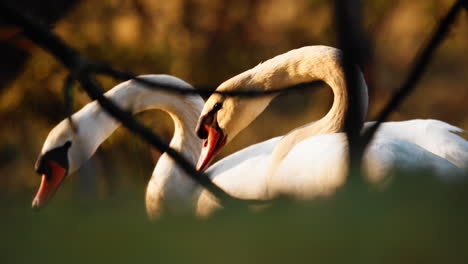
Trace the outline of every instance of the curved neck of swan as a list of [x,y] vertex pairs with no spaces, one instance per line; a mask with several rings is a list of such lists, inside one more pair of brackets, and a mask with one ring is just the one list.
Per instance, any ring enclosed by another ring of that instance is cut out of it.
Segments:
[[[309,137],[321,134],[343,132],[348,116],[348,111],[350,107],[357,107],[361,117],[361,122],[364,122],[367,112],[368,100],[367,87],[361,72],[358,70],[358,78],[359,84],[357,87],[361,96],[361,105],[350,105],[348,93],[342,61],[342,54],[338,49],[322,46],[297,49],[276,57],[269,61],[254,68],[254,78],[267,79],[266,88],[270,89],[284,87],[300,83],[320,80],[324,82],[332,89],[334,96],[334,100],[331,108],[325,116],[317,121],[295,129],[283,137],[273,150],[266,178],[269,179],[273,176],[282,160],[296,144]],[[274,195],[272,192],[267,195]]]
[[299,128],[307,131],[308,136],[329,133],[339,132],[343,131],[346,120],[349,107],[356,107],[360,110],[362,121],[364,121],[367,113],[367,106],[368,102],[367,87],[360,71],[359,74],[360,90],[359,92],[362,96],[361,105],[354,105],[350,106],[342,61],[342,55],[340,50],[331,47],[321,46],[314,46],[297,49],[275,57],[261,64],[249,71],[252,83],[263,83],[262,85],[265,90],[281,88],[301,83],[316,81],[323,81],[332,89],[334,96],[334,100],[331,108],[327,114],[320,120],[310,125]]
[[[194,164],[200,152],[201,146],[201,141],[195,133],[195,125],[204,103],[200,96],[179,96],[175,94],[162,91],[154,91],[143,87],[135,81],[127,81],[108,91],[105,95],[122,108],[135,114],[150,109],[159,109],[168,113],[174,121],[174,135],[169,145]],[[146,203],[148,214],[154,215],[160,211],[163,200],[169,202],[186,203],[192,199],[187,199],[193,191],[196,185],[178,166],[167,154],[163,153],[157,163],[147,188]],[[79,112],[72,117],[78,128],[79,137],[87,139],[88,153],[84,155],[90,157],[101,143],[115,131],[121,125],[101,108],[97,102],[91,102]],[[194,89],[187,84],[177,79],[179,85]]]

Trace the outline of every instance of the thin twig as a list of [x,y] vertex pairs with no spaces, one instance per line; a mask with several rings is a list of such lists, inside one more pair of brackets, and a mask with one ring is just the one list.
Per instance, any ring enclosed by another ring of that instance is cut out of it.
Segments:
[[360,132],[364,122],[363,115],[360,108],[352,106],[358,106],[363,104],[359,87],[359,73],[356,66],[361,64],[364,60],[366,48],[366,40],[361,28],[361,13],[360,9],[361,5],[359,0],[335,0],[335,11],[337,34],[338,44],[339,48],[343,50],[343,64],[346,82],[346,87],[349,101],[344,129],[347,135],[349,146],[349,164],[350,168],[349,173],[349,178],[353,181],[361,182],[360,172],[363,150],[361,146]]
[[464,4],[466,5],[468,1],[464,0],[457,0],[447,14],[439,23],[428,43],[422,50],[414,61],[413,65],[409,74],[402,86],[394,95],[390,101],[380,113],[376,119],[377,122],[368,129],[363,136],[363,148],[370,142],[381,123],[387,119],[390,114],[397,108],[416,86],[416,85],[421,78],[432,58],[432,56],[437,48],[442,42],[448,34],[450,27],[454,22],[458,14],[461,10]]
[[109,65],[103,64],[94,67],[94,71],[99,74],[103,74],[108,75],[120,80],[125,80],[132,79],[147,86],[147,88],[161,90],[186,95],[194,95],[209,96],[213,94],[218,94],[231,97],[260,97],[292,91],[298,91],[308,89],[322,82],[320,81],[314,81],[301,83],[285,87],[268,90],[243,90],[241,89],[233,91],[215,91],[203,89],[191,90],[169,83],[161,83],[157,81],[140,78],[134,73],[119,70],[115,69]]
[[[119,79],[133,79],[152,88],[188,95],[209,95],[215,93],[227,96],[243,96],[247,97],[266,96],[287,91],[305,89],[315,82],[298,84],[283,88],[265,91],[235,91],[223,92],[204,90],[188,90],[182,87],[141,79],[134,74],[113,69],[111,66],[90,61],[68,45],[48,29],[46,25],[42,25],[29,17],[19,12],[4,2],[0,2],[0,15],[9,22],[21,26],[25,36],[39,46],[45,49],[65,65],[71,72],[64,85],[65,93],[69,90],[74,78],[80,82],[83,88],[91,98],[98,100],[101,106],[126,127],[163,152],[167,152],[181,167],[185,172],[201,185],[206,188],[223,202],[239,200],[230,196],[215,184],[203,173],[196,171],[192,164],[177,152],[165,144],[154,134],[140,123],[129,113],[124,111],[103,96],[103,89],[91,74],[104,74]],[[467,0],[458,0],[447,15],[440,23],[431,40],[416,61],[406,81],[387,106],[380,114],[375,125],[370,128],[364,136],[364,144],[360,144],[359,132],[362,124],[358,119],[358,114],[352,109],[345,127],[350,143],[351,158],[356,157],[360,158],[365,145],[369,142],[380,124],[396,108],[415,86],[425,69],[434,51],[446,35],[450,26],[463,5],[467,6]],[[357,64],[361,61],[363,48],[359,48],[359,42],[360,30],[353,30],[354,21],[350,11],[353,7],[349,2],[342,0],[336,0],[337,23],[340,47],[344,50],[344,62],[348,91],[350,95],[351,104],[356,104],[360,97],[355,94],[358,90],[353,88],[357,83],[353,65]],[[65,94],[67,104],[69,98],[70,94]],[[360,4],[355,4],[354,8],[358,8]],[[357,157],[354,153],[360,153]]]

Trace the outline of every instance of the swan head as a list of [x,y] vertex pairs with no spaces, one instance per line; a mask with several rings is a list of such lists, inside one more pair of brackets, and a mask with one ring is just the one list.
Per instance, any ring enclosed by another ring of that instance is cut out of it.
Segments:
[[[218,94],[213,94],[208,99],[205,104],[198,122],[196,130],[197,134],[203,141],[201,153],[197,165],[197,170],[202,170],[206,169],[215,156],[218,154],[225,144],[229,143],[237,134],[251,123],[267,106],[272,99],[272,96],[256,97],[226,96]],[[247,71],[221,84],[215,91],[231,91],[264,90],[262,83],[255,82],[251,72]]]
[[41,183],[36,195],[32,203],[33,208],[38,209],[42,207],[53,195],[63,181],[65,177],[77,170],[81,165],[85,161],[90,157],[95,150],[86,146],[90,145],[81,140],[80,130],[74,130],[71,126],[69,120],[63,120],[50,132],[44,144],[41,152],[35,164],[35,170],[41,177]]

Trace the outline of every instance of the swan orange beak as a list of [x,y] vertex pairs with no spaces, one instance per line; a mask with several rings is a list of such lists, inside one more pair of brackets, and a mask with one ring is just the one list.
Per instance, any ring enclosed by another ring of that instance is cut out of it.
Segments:
[[204,127],[208,135],[206,139],[203,140],[203,144],[201,152],[199,159],[197,163],[196,169],[200,171],[204,171],[209,165],[213,159],[220,151],[226,143],[226,138],[221,130],[211,126],[205,124]]
[[50,161],[50,168],[51,174],[42,174],[41,184],[35,197],[32,203],[32,208],[37,209],[41,208],[53,195],[65,177],[67,170],[54,161]]

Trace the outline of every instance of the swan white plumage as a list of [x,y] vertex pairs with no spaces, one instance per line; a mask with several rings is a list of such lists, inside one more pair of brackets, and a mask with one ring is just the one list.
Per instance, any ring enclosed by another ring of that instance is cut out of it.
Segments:
[[[58,187],[63,178],[76,170],[94,153],[96,149],[120,124],[100,108],[98,103],[94,102],[89,104],[73,116],[74,123],[78,127],[78,131],[74,133],[67,120],[63,121],[51,131],[44,145],[36,166],[37,171],[43,175],[40,187],[32,206],[41,206]],[[175,133],[170,145],[184,154],[189,160],[194,161],[198,155],[201,146],[200,140],[194,135],[193,130],[196,118],[200,113],[204,100],[196,96],[187,98],[174,95],[170,93],[156,92],[142,87],[137,83],[129,81],[121,84],[108,91],[105,95],[122,107],[134,113],[148,109],[160,108],[169,112],[175,123]],[[277,137],[251,146],[231,155],[210,167],[207,172],[221,187],[234,196],[242,198],[265,199],[266,172],[269,165],[271,153],[281,138]],[[217,206],[217,202],[206,194],[198,198],[198,188],[167,155],[163,154],[153,172],[146,194],[146,203],[148,214],[153,217],[159,216],[164,203],[170,211],[181,212],[196,207],[198,211],[202,213],[210,211]],[[191,89],[190,85],[172,76],[156,75],[143,77],[168,82]],[[432,167],[441,169],[451,166],[439,160],[440,164]],[[385,129],[380,129],[376,138],[384,136]]]
[[[264,190],[256,195],[242,198],[270,198],[278,193],[285,193],[302,197],[310,197],[318,194],[331,192],[343,183],[347,174],[347,143],[342,132],[349,107],[357,107],[364,121],[367,111],[367,87],[361,73],[359,77],[362,106],[349,104],[343,69],[341,52],[335,48],[323,46],[311,46],[297,49],[275,57],[222,83],[216,91],[249,90],[269,90],[322,79],[334,92],[334,102],[329,112],[320,120],[295,129],[281,139],[271,154],[270,163],[264,177]],[[393,168],[429,168],[440,174],[452,173],[456,174],[468,167],[468,142],[454,133],[464,130],[437,120],[412,120],[401,122],[387,122],[380,127],[374,140],[365,153],[363,168],[371,179],[379,180]],[[197,134],[205,140],[198,164],[199,169],[205,168],[224,145],[230,141],[265,109],[274,96],[251,99],[236,97],[227,97],[214,93],[206,102],[197,127]],[[229,192],[232,188],[227,186],[236,183],[225,174],[213,178],[214,182],[222,186]],[[199,200],[212,199],[204,192]],[[209,212],[212,208],[206,208],[202,214]]]
[[[72,116],[73,122],[78,131],[73,130],[68,120],[64,120],[51,130],[44,144],[36,165],[36,171],[42,175],[42,181],[33,203],[33,207],[40,207],[46,202],[59,186],[64,177],[74,172],[87,160],[94,154],[99,145],[115,131],[121,124],[105,112],[96,101],[88,104]],[[186,96],[146,88],[137,82],[133,81],[128,81],[118,85],[107,92],[105,96],[124,109],[136,113],[150,109],[160,109],[166,111],[173,119],[175,128],[173,137],[170,143],[171,147],[178,151],[191,162],[195,163],[199,155],[202,141],[195,135],[195,125],[204,103],[203,99],[199,96]],[[163,153],[157,163],[147,187],[146,196],[146,208],[150,217],[158,217],[163,207],[175,213],[184,213],[194,209],[199,188],[168,155]],[[274,146],[279,139],[273,139],[249,147],[219,163],[213,168],[213,172],[220,173],[230,168],[243,166],[245,160],[254,156],[260,156],[265,153],[271,153]],[[189,84],[175,77],[167,75],[148,75],[139,77],[163,83],[168,83],[188,89],[194,89]]]

